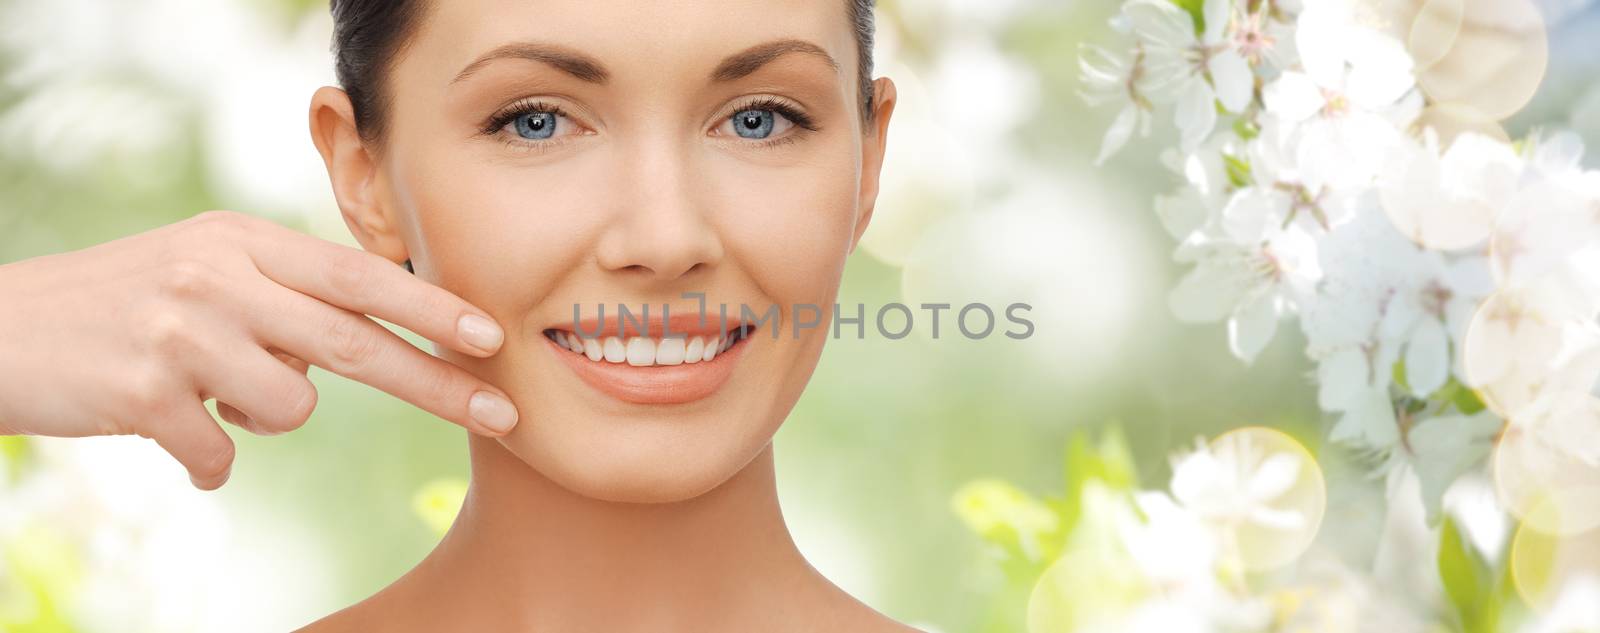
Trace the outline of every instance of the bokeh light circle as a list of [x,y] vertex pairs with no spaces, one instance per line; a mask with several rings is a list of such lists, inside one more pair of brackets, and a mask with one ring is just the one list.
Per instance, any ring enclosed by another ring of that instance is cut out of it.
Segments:
[[1544,77],[1549,63],[1548,34],[1540,11],[1531,0],[1434,0],[1418,17],[1411,30],[1409,48],[1427,65],[1419,65],[1418,82],[1432,102],[1467,104],[1493,119],[1503,120],[1516,113],[1531,101]]
[[1466,134],[1478,134],[1501,142],[1509,146],[1512,142],[1509,134],[1497,120],[1469,104],[1446,102],[1436,102],[1428,105],[1418,116],[1412,127],[1418,130],[1433,129],[1444,146],[1451,146],[1456,139]]
[[1454,46],[1463,24],[1465,0],[1423,0],[1422,5],[1412,19],[1410,31],[1406,33],[1409,53],[1413,56],[1417,68],[1426,69],[1443,60]]
[[1379,194],[1383,210],[1399,232],[1423,247],[1438,250],[1456,250],[1482,243],[1490,237],[1498,215],[1515,194],[1521,162],[1514,152],[1499,139],[1472,131],[1458,131],[1441,156],[1437,153],[1432,141],[1396,153],[1380,180]]
[[1509,423],[1494,447],[1491,460],[1495,489],[1501,503],[1529,529],[1555,535],[1570,535],[1600,527],[1600,393],[1600,326],[1580,295],[1584,293],[1561,274],[1551,274],[1537,284],[1500,290],[1482,303],[1467,328],[1462,354],[1465,377],[1488,407]]
[[1518,293],[1499,292],[1490,296],[1479,305],[1467,328],[1463,343],[1462,363],[1467,383],[1476,389],[1484,402],[1500,416],[1514,422],[1520,418],[1519,414],[1532,402],[1539,384],[1548,370],[1548,362],[1560,346],[1560,327],[1527,301],[1527,297]]
[[[1523,528],[1554,535],[1572,535],[1600,527],[1600,465],[1586,461],[1568,447],[1549,438],[1549,434],[1510,425],[1494,448],[1492,459],[1493,476],[1497,495],[1505,507],[1522,521]],[[1571,420],[1593,429],[1597,419],[1592,408],[1588,420]]]
[[1312,544],[1320,530],[1327,506],[1326,482],[1320,466],[1309,450],[1294,438],[1278,430],[1262,427],[1244,427],[1221,435],[1209,442],[1211,451],[1246,469],[1263,467],[1269,460],[1287,458],[1297,465],[1297,472],[1293,483],[1284,492],[1264,503],[1269,510],[1293,512],[1303,518],[1299,526],[1289,529],[1248,521],[1237,523],[1226,537],[1232,539],[1241,565],[1246,571],[1266,571],[1284,566],[1299,558]]
[[1517,531],[1512,540],[1510,551],[1510,564],[1511,579],[1515,589],[1524,602],[1538,612],[1546,612],[1552,608],[1566,586],[1581,577],[1600,575],[1600,529],[1567,536],[1554,535],[1523,525]]

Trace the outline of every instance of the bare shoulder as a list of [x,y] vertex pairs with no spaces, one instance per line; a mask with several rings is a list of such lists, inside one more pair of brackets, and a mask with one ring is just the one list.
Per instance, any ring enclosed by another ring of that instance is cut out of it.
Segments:
[[[327,616],[300,629],[295,633],[352,633],[374,631],[396,632],[449,630],[448,622],[430,621],[436,615],[407,606],[409,601],[397,599],[393,592],[386,590],[368,599]],[[857,601],[853,608],[822,617],[803,626],[815,629],[875,633],[921,633],[925,632],[897,621]],[[797,621],[785,619],[784,627],[796,625]]]
[[881,614],[877,614],[878,621],[867,630],[878,631],[884,633],[927,633],[919,629],[915,628],[888,617]]
[[863,623],[864,627],[862,630],[867,630],[885,633],[926,633],[921,630],[910,626],[875,611],[872,612],[873,621],[869,623]]
[[355,633],[372,631],[399,632],[442,630],[431,626],[437,623],[430,620],[433,615],[425,610],[422,602],[407,600],[399,594],[404,590],[397,583],[360,602],[328,615],[296,631],[296,633]]
[[859,631],[877,633],[926,633],[920,630],[905,624],[887,616],[829,583],[830,590],[834,598],[842,602],[845,607],[834,612],[838,614],[825,623],[819,622],[812,624],[824,624],[822,630]]
[[378,630],[390,630],[389,623],[380,621],[382,619],[375,616],[377,611],[372,608],[369,599],[326,616],[304,627],[297,629],[296,633],[339,633]]
[[353,606],[329,615],[296,630],[295,633],[341,633],[347,631],[360,631],[365,626],[370,627],[372,623],[361,620],[357,614],[353,612]]

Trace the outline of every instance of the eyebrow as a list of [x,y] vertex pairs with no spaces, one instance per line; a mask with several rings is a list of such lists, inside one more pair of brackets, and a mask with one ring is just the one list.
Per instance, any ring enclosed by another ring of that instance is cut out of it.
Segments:
[[[461,82],[494,61],[502,59],[520,59],[544,63],[585,82],[603,84],[609,80],[610,74],[601,63],[588,55],[568,48],[544,43],[520,42],[503,45],[479,57],[462,69],[450,83]],[[792,53],[809,55],[821,60],[837,72],[839,63],[820,46],[800,39],[782,39],[756,45],[729,56],[720,62],[711,75],[713,81],[724,82],[737,80],[752,74],[770,62]]]
[[577,51],[555,45],[527,42],[519,42],[501,46],[479,57],[460,71],[450,83],[456,83],[464,80],[490,63],[500,59],[519,59],[542,62],[585,82],[603,84],[609,80],[609,73],[596,59]]
[[782,39],[756,45],[727,57],[716,67],[711,76],[714,81],[721,82],[733,81],[751,75],[765,65],[785,55],[792,53],[806,54],[824,61],[837,72],[839,66],[836,60],[818,45],[800,39]]

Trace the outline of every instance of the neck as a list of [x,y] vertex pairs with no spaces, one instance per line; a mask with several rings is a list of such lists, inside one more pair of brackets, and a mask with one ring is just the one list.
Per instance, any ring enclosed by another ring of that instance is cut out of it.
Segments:
[[770,444],[742,470],[716,488],[689,500],[660,504],[612,503],[575,494],[540,474],[492,439],[472,438],[473,482],[459,517],[439,547],[418,568],[421,584],[468,592],[500,623],[537,623],[553,630],[598,630],[720,628],[770,617],[776,604],[803,596],[824,597],[833,587],[810,567],[796,548],[784,522],[778,502]]

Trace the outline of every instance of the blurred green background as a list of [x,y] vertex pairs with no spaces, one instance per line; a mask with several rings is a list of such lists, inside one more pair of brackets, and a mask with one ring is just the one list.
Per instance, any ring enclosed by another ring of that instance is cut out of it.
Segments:
[[[891,134],[884,198],[865,245],[850,261],[839,303],[1028,302],[1038,331],[1033,339],[968,341],[946,330],[940,338],[830,340],[814,379],[776,440],[781,496],[794,536],[815,565],[847,590],[895,618],[943,631],[1009,630],[1019,622],[1004,576],[951,508],[954,491],[975,478],[998,477],[1041,495],[1062,490],[1067,441],[1077,433],[1118,424],[1146,487],[1164,487],[1170,453],[1240,425],[1285,429],[1316,453],[1331,482],[1326,545],[1358,562],[1370,557],[1384,510],[1380,487],[1339,451],[1326,447],[1299,335],[1288,327],[1252,367],[1229,356],[1223,328],[1180,326],[1167,310],[1166,293],[1178,271],[1149,201],[1173,182],[1154,155],[1169,124],[1102,169],[1090,165],[1113,112],[1090,110],[1077,96],[1077,46],[1111,39],[1112,0],[901,0],[881,3],[879,71],[901,83],[902,105]],[[0,621],[19,631],[285,630],[365,597],[407,571],[440,537],[417,506],[430,483],[447,492],[468,473],[463,432],[375,390],[313,368],[322,403],[303,431],[265,439],[231,428],[239,455],[230,483],[215,494],[190,491],[181,470],[138,441],[7,440],[14,472],[0,498],[0,531],[8,557],[0,567]],[[306,106],[315,87],[332,83],[326,5],[313,0],[0,0],[0,263],[76,249],[161,226],[214,207],[250,212],[340,243],[351,244],[304,126]],[[1573,128],[1600,147],[1600,92],[1592,43],[1599,21],[1589,1],[1548,2],[1555,48],[1546,91],[1511,127],[1514,136],[1541,124]]]

